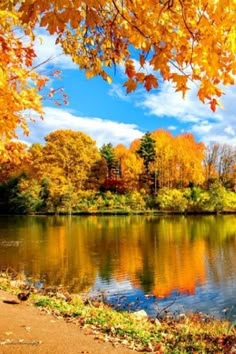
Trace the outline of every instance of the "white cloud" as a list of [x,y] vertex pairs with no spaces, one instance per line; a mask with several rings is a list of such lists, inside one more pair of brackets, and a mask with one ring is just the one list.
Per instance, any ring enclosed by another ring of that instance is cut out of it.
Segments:
[[192,125],[192,130],[193,132],[198,134],[203,135],[210,132],[212,128],[213,125],[208,123],[207,121],[201,121],[200,124],[196,124]]
[[224,130],[224,132],[230,135],[235,136],[235,130],[231,127],[233,126],[227,126]]
[[79,67],[72,62],[70,55],[65,55],[62,50],[59,44],[55,45],[56,39],[56,35],[49,35],[44,29],[37,30],[35,42],[34,47],[37,57],[35,60],[35,65],[37,65],[45,62],[43,68],[47,67],[50,65],[56,66],[58,70],[59,69],[75,69]]
[[211,111],[208,104],[202,104],[197,97],[197,87],[191,83],[191,88],[183,100],[181,93],[175,91],[175,90],[169,82],[164,82],[160,90],[157,94],[151,93],[145,94],[143,100],[136,105],[143,107],[147,113],[155,116],[160,119],[164,119],[167,117],[172,117],[174,125],[183,124],[188,127],[183,129],[194,133],[202,142],[209,143],[214,141],[236,145],[236,136],[235,132],[236,122],[236,108],[235,104],[236,90],[236,86],[226,87],[224,88],[225,94],[221,100],[225,109],[218,108],[215,113]]
[[153,67],[148,63],[150,62],[146,62],[142,68],[139,61],[140,60],[134,59],[132,59],[134,63],[135,69],[138,72],[142,72],[147,75],[151,74],[155,74],[154,73]]
[[177,129],[177,127],[175,126],[171,126],[173,125],[169,126],[168,125],[167,129],[173,131]]
[[219,113],[215,113],[211,112],[208,105],[204,105],[197,99],[196,94],[196,88],[192,85],[191,89],[187,94],[185,99],[182,98],[182,93],[178,92],[175,92],[175,90],[170,82],[164,82],[161,87],[157,94],[147,93],[144,98],[144,101],[140,105],[148,109],[149,113],[150,113],[159,117],[173,117],[177,119],[182,122],[197,122],[202,119],[208,117],[214,120],[221,120]]
[[[197,138],[206,143],[209,143],[214,141],[236,145],[236,108],[235,104],[236,90],[236,86],[233,86],[225,88],[225,95],[222,99],[224,110],[218,108],[216,113],[211,112],[208,104],[204,105],[197,99],[197,87],[193,84],[188,85],[191,88],[183,101],[181,93],[176,92],[170,82],[164,82],[155,93],[143,93],[142,89],[138,89],[134,94],[126,95],[125,90],[120,84],[112,84],[108,94],[145,109],[146,113],[162,119],[168,118],[169,130],[173,130],[178,128],[183,131],[193,132]],[[42,141],[44,136],[51,131],[58,129],[65,129],[69,128],[83,131],[95,139],[100,146],[103,143],[111,142],[114,144],[121,142],[127,145],[134,139],[143,135],[136,125],[130,124],[118,123],[111,120],[105,120],[101,118],[85,117],[77,116],[67,110],[52,108],[46,108],[45,121],[34,124],[30,124],[31,132],[30,141]],[[56,37],[48,34],[45,30],[37,29],[37,34],[35,42],[35,48],[37,55],[35,63],[36,65],[45,61],[50,57],[55,58],[44,65],[47,68],[52,65],[59,69],[76,69],[78,68],[72,61],[70,57],[63,54],[59,45],[55,45]],[[135,69],[143,71],[147,74],[152,72],[151,65],[146,65],[144,69],[140,69],[140,65],[138,61],[134,59]],[[119,78],[125,81],[124,70],[124,65],[118,65],[118,70]],[[174,121],[170,123],[169,118]]]
[[81,131],[87,134],[96,141],[98,146],[101,146],[102,144],[111,142],[114,145],[121,143],[128,146],[135,138],[140,138],[143,134],[135,124],[126,124],[95,117],[83,117],[77,116],[68,110],[60,109],[58,108],[44,107],[45,115],[44,120],[37,120],[35,123],[29,122],[30,130],[30,135],[28,139],[21,137],[23,139],[32,143],[37,142],[43,142],[45,136],[49,134],[49,133],[58,129],[69,129],[77,131]]
[[130,101],[130,96],[126,94],[124,89],[121,85],[117,84],[111,84],[111,86],[108,92],[109,95],[113,97],[118,97],[120,100],[125,101]]
[[[129,94],[127,94],[123,84],[115,84],[113,83],[108,93],[110,96],[117,97],[121,100],[125,101],[138,100],[139,100],[140,96],[141,94],[142,96],[143,89],[137,88],[136,91]],[[152,66],[148,63],[147,63],[142,67],[141,68],[140,62],[136,59],[132,58],[136,72],[143,73],[146,75],[153,73],[154,73],[153,70]],[[118,75],[120,79],[121,79],[123,83],[128,79],[127,75],[125,73],[125,67],[124,63],[121,63],[117,66],[118,70]]]

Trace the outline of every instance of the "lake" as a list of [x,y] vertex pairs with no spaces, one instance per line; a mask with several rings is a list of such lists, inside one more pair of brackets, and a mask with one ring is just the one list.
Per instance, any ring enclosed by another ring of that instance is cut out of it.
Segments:
[[127,308],[131,310],[144,309],[152,316],[163,313],[165,308],[174,312],[199,311],[232,320],[236,319],[236,215],[210,215],[206,216],[0,216],[0,268],[13,268],[20,273],[22,278],[30,280],[37,286],[63,286],[71,292],[94,295],[101,292],[117,308]]

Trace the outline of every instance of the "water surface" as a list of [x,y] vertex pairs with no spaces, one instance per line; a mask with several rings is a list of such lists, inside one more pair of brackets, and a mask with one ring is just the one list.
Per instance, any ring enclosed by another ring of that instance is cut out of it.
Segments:
[[12,267],[19,272],[23,278],[31,279],[41,285],[62,285],[74,293],[91,293],[104,290],[109,300],[115,301],[120,308],[129,306],[131,310],[143,308],[152,316],[174,302],[170,309],[181,312],[190,310],[206,312],[218,316],[232,319],[236,318],[236,215],[231,215],[207,216],[91,216],[0,216],[0,268]]

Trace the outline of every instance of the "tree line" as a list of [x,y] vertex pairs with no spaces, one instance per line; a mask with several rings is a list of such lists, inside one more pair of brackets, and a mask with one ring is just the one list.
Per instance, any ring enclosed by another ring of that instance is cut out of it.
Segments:
[[[121,144],[114,146],[110,143],[104,144],[100,149],[96,146],[96,142],[83,132],[68,130],[56,130],[45,137],[45,144],[36,143],[29,147],[19,142],[12,142],[7,145],[9,159],[0,164],[0,211],[14,213],[50,212],[54,213],[63,212],[67,213],[84,211],[119,210],[130,211],[134,210],[161,209],[184,211],[209,211],[236,210],[236,148],[229,145],[216,143],[206,147],[202,142],[197,142],[192,134],[186,133],[174,136],[169,131],[162,129],[144,133],[141,139],[136,139],[127,147]],[[13,153],[17,151],[17,158]]]

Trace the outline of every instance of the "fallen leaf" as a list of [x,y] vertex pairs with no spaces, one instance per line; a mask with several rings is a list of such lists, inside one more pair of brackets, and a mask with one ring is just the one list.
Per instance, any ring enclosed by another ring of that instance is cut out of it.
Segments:
[[14,333],[10,331],[8,331],[4,333],[8,336]]

